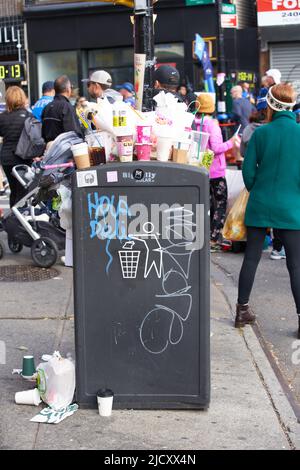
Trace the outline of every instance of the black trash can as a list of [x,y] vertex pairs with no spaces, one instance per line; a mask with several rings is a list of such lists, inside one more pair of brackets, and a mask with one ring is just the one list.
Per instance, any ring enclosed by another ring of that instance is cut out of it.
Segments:
[[114,393],[114,408],[159,409],[207,408],[210,400],[210,282],[209,259],[209,180],[207,172],[194,167],[169,163],[133,162],[134,163],[104,165],[76,172],[73,182],[73,229],[76,363],[76,396],[78,404],[83,407],[97,407],[96,393],[100,389],[110,388]]

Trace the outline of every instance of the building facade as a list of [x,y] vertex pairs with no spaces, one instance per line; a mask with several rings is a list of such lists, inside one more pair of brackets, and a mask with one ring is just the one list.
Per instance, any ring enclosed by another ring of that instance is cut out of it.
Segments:
[[257,5],[260,45],[260,70],[263,75],[268,68],[276,68],[280,70],[282,74],[282,81],[287,81],[292,82],[298,93],[298,102],[300,99],[300,3],[296,0],[257,0]]
[[23,0],[0,0],[0,81],[1,95],[9,84],[16,83],[21,84],[26,88],[27,83],[26,66],[26,50],[23,13]]
[[[132,13],[130,9],[103,2],[80,2],[40,0],[25,0],[24,14],[27,28],[31,100],[35,100],[39,96],[42,83],[64,73],[68,74],[80,94],[84,94],[81,79],[88,77],[93,70],[101,68],[111,73],[114,86],[125,81],[133,81],[133,27],[130,17]],[[193,53],[193,43],[197,32],[206,40],[216,75],[217,67],[217,18],[213,0],[205,0],[203,5],[198,0],[191,2],[184,0],[159,0],[155,5],[156,20],[155,25],[155,53],[158,63],[170,63],[176,65],[184,81],[191,83],[197,91],[202,88],[202,68]],[[228,74],[240,70],[258,72],[258,56],[256,16],[247,14],[247,9],[254,3],[249,0],[238,0],[241,19],[241,26],[237,29],[224,29],[226,64]],[[247,42],[251,40],[251,48],[247,47]]]

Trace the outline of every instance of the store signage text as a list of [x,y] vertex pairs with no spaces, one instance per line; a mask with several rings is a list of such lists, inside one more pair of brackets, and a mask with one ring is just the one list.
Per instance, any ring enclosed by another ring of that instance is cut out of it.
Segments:
[[237,21],[236,6],[232,4],[222,4],[221,15],[221,27],[224,28],[237,28]]
[[274,26],[279,25],[300,24],[300,0],[257,0],[258,26]]
[[17,31],[16,31],[14,26],[6,26],[4,27],[0,27],[0,44],[4,44],[15,43],[18,41]]

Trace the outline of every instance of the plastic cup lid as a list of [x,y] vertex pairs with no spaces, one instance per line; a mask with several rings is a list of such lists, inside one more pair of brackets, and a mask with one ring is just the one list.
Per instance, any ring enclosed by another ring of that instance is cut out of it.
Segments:
[[101,389],[97,392],[97,396],[103,398],[110,397],[114,396],[114,394],[112,390],[108,389]]

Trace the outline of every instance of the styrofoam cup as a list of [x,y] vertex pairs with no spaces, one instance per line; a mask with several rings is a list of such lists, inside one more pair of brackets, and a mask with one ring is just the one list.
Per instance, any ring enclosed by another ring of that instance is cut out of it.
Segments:
[[157,139],[157,160],[160,161],[168,161],[170,157],[171,153],[172,143],[173,145],[173,139],[169,137],[160,137],[160,135]]
[[114,395],[112,391],[108,389],[102,389],[104,390],[99,390],[97,393],[97,397],[99,414],[100,416],[107,417],[111,416]]
[[37,406],[41,403],[41,400],[39,392],[37,388],[29,390],[18,392],[15,395],[15,402],[18,404],[34,405]]

